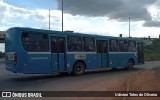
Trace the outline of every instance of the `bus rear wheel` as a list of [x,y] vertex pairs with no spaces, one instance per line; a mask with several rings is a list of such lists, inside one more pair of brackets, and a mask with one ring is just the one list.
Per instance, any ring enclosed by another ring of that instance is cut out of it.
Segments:
[[127,65],[126,69],[129,70],[133,69],[134,62],[131,60],[129,60],[127,64]]
[[79,62],[75,63],[75,64],[73,68],[73,74],[77,76],[82,75],[85,71],[85,67],[84,63],[80,62]]

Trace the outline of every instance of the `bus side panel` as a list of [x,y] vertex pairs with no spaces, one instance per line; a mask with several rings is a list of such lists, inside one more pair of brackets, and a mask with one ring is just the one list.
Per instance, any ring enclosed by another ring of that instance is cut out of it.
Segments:
[[65,56],[62,52],[62,55],[60,52],[59,57],[59,72],[61,72],[65,71]]
[[105,53],[99,54],[97,52],[97,62],[96,60],[97,65],[97,69],[104,68],[108,68],[108,62],[109,64],[108,60],[109,62],[108,58],[108,54],[103,54]]
[[84,60],[86,63],[86,69],[89,70],[93,70],[97,68],[96,59],[96,54],[86,54],[86,59]]
[[19,67],[19,72],[22,73],[27,73],[27,66],[28,68],[27,64],[28,66],[27,61],[27,56],[25,52],[18,52],[17,55],[17,67]]
[[101,61],[102,59],[101,54],[97,53],[97,62],[96,60],[97,64],[97,69],[101,68],[102,66],[102,62]]
[[97,64],[95,63],[97,63],[96,58],[96,54],[82,54],[86,56],[85,57],[81,59],[78,59],[74,56],[77,54],[68,54],[67,57],[67,71],[71,72],[74,66],[75,62],[79,61],[83,61],[86,65],[86,69],[89,70],[93,70],[97,68]]
[[58,72],[59,68],[58,67],[58,57],[57,53],[52,53],[52,55],[51,60],[52,58],[51,64],[52,68],[52,72]]
[[107,68],[108,66],[108,54],[102,53],[102,68]]
[[118,63],[117,65],[118,62],[117,62],[119,58],[117,55],[118,54],[109,54],[109,64],[110,68],[114,68],[117,67]]
[[121,53],[119,54],[110,54],[109,57],[110,60],[109,63],[110,68],[122,67],[126,67],[129,59],[132,59],[130,58],[134,59],[135,65],[137,61],[136,62],[136,58],[135,53],[127,53],[129,54],[125,53],[127,54],[123,53],[125,54]]
[[24,64],[23,67],[24,65],[24,70],[28,72],[26,73],[41,73],[39,74],[48,73],[52,73],[51,64],[51,54],[28,54],[27,57],[27,65]]
[[72,71],[74,63],[75,63],[74,54],[67,54],[67,71],[70,72]]

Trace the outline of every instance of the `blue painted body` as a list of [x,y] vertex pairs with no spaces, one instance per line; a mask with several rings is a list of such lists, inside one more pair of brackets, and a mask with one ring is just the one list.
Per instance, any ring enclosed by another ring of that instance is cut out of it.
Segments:
[[109,62],[108,58],[109,60],[109,54],[103,54],[105,53],[101,54],[96,54],[97,59],[96,63],[97,61],[97,69],[104,68],[108,68],[109,67],[108,63],[109,64],[108,60]]
[[[51,62],[52,66],[52,72],[61,72],[65,71],[65,64],[64,61],[65,63],[64,58],[65,57],[64,54],[52,54],[52,64]],[[63,63],[62,64],[62,62],[63,62]]]
[[29,73],[27,72],[32,73],[51,73],[52,72],[51,68],[52,70],[50,63],[51,65],[51,55],[49,54],[28,54],[24,55],[28,57],[26,57],[27,59],[26,65],[24,65],[24,63],[20,66],[23,66],[23,71],[21,72]]
[[110,53],[109,56],[109,67],[112,68],[122,67],[126,67],[129,59],[131,58],[134,59],[135,64],[137,64],[137,55],[136,57],[135,52],[131,52],[133,53]]
[[57,58],[58,60],[58,55],[56,54],[52,54],[52,59],[51,57],[52,64],[51,62],[52,71],[54,72],[58,72],[59,70],[58,62]]
[[[97,51],[91,52],[79,52],[86,56],[82,59],[76,59],[75,55],[78,54],[75,52],[71,53],[66,50],[66,53],[58,53],[60,54],[55,53],[51,53],[51,43],[49,42],[49,51],[47,52],[39,52],[41,53],[35,52],[37,53],[31,52],[26,52],[22,46],[21,31],[27,31],[44,32],[48,34],[49,36],[49,41],[51,36],[60,36],[66,38],[68,34],[69,35],[74,35],[76,34],[82,36],[87,36],[94,37],[96,41],[97,36],[99,38],[97,39],[107,40],[112,38],[114,37],[100,36],[96,35],[92,35],[76,33],[70,33],[55,31],[41,30],[37,29],[25,28],[10,28],[6,33],[6,41],[5,39],[6,45],[5,49],[6,53],[6,69],[9,71],[16,73],[33,73],[37,74],[40,73],[44,74],[48,74],[56,72],[71,72],[76,61],[82,61],[85,63],[87,71],[88,70],[94,70],[102,68],[110,68],[125,67],[127,64],[129,59],[134,59],[135,64],[138,64],[137,59],[137,52],[130,52],[126,53],[126,52],[113,53],[111,52],[99,54],[95,52]],[[15,66],[14,63],[13,59],[9,59],[10,56],[14,56],[10,53],[15,53],[16,51],[17,57],[17,62]],[[65,40],[65,43],[67,43],[67,40]]]

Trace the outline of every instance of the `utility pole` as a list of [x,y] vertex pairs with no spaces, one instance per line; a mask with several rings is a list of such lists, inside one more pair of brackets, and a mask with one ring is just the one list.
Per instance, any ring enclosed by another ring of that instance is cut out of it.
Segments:
[[49,10],[49,31],[50,29],[50,8]]
[[130,16],[129,18],[129,39],[130,37]]
[[63,30],[63,0],[62,1],[62,32]]

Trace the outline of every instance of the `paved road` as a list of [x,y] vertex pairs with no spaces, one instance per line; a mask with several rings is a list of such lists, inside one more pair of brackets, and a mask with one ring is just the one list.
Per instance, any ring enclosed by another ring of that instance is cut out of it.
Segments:
[[[52,75],[34,75],[18,74],[12,73],[5,70],[5,66],[4,64],[0,64],[0,91],[4,91],[5,90],[9,91],[12,90],[14,91],[19,90],[24,90],[22,91],[28,90],[43,91],[66,91],[91,90],[98,90],[98,88],[102,85],[107,84],[105,85],[110,85],[115,82],[117,82],[116,80],[120,79],[127,76],[137,72],[139,71],[151,69],[155,67],[156,67],[160,66],[160,61],[155,61],[157,62],[148,62],[143,65],[137,65],[132,71],[128,71],[121,69],[113,71],[113,70],[98,71],[94,72],[89,72],[85,73],[85,75],[76,77],[78,76],[62,75],[56,75],[58,74]],[[103,90],[103,88],[100,89]],[[105,79],[105,84],[104,82]]]

